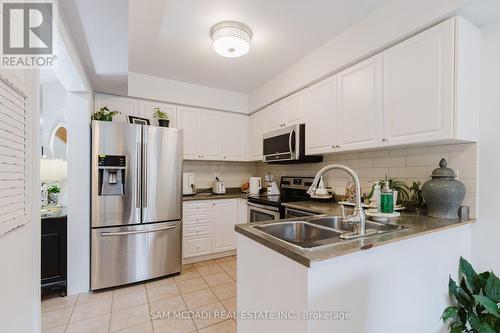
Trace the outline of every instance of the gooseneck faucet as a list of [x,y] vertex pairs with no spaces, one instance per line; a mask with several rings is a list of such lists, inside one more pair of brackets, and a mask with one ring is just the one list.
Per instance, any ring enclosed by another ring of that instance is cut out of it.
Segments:
[[311,186],[307,192],[312,198],[316,197],[316,191],[320,180],[323,175],[327,172],[333,169],[338,169],[346,171],[350,175],[353,180],[355,184],[356,195],[355,200],[355,207],[352,215],[345,218],[346,221],[349,222],[359,224],[359,228],[358,232],[356,236],[366,236],[366,217],[362,206],[361,193],[361,187],[359,179],[355,172],[350,168],[346,166],[338,164],[332,164],[322,168],[322,169],[318,171],[313,181]]

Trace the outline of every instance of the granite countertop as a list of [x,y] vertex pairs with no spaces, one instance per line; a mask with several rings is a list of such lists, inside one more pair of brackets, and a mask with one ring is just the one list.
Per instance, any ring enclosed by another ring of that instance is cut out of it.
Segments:
[[239,198],[246,199],[248,195],[247,193],[242,193],[240,188],[226,188],[226,194],[214,194],[208,189],[199,189],[195,195],[183,195],[183,201],[206,200],[222,199],[226,199]]
[[60,209],[56,210],[47,210],[41,209],[41,220],[48,219],[67,217],[67,212],[66,207],[61,207]]
[[[399,231],[378,235],[368,237],[364,239],[358,239],[343,241],[339,243],[317,247],[312,249],[303,249],[253,228],[255,226],[286,221],[295,221],[300,220],[305,221],[315,217],[297,218],[287,219],[276,221],[258,222],[235,225],[235,231],[307,267],[311,267],[313,263],[341,256],[352,253],[370,249],[374,247],[415,237],[434,232],[468,224],[476,220],[460,221],[462,220],[446,220],[411,214],[403,214],[399,217],[390,220],[392,224],[403,225],[410,228]],[[308,211],[319,214],[336,215],[342,215],[340,205],[333,203],[326,203],[310,201],[286,203],[285,206]]]

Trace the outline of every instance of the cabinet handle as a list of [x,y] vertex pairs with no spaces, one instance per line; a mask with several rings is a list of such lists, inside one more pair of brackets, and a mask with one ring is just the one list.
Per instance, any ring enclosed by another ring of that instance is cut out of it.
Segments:
[[382,141],[383,142],[388,142],[388,139],[383,138]]

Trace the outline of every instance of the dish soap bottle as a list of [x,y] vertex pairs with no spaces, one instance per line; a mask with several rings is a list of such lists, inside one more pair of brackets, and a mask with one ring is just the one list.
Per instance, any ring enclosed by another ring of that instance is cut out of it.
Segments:
[[372,206],[375,206],[377,212],[381,212],[380,198],[381,194],[381,188],[379,183],[378,182],[374,185],[374,189],[371,200]]
[[383,213],[393,213],[394,211],[394,196],[393,192],[389,187],[389,183],[386,181],[380,195],[380,212]]

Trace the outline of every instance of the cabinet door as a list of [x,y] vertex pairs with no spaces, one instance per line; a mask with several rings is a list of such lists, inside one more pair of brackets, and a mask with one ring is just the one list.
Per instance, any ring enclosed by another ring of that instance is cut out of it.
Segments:
[[140,114],[137,100],[132,99],[118,96],[102,94],[96,94],[96,110],[103,106],[107,106],[111,110],[115,110],[121,112],[118,114],[113,118],[114,123],[115,122],[129,123],[128,116],[140,116]]
[[382,56],[381,54],[364,61],[338,74],[338,88],[337,135],[337,143],[341,150],[359,149],[376,147],[382,144],[382,104],[383,100],[382,91]]
[[212,213],[212,252],[217,252],[231,250],[236,247],[236,235],[234,229],[237,218],[237,199],[226,200],[222,199],[212,201],[213,208]]
[[183,239],[183,257],[186,258],[194,257],[204,255],[211,254],[211,238],[210,234],[205,236],[195,237],[187,237]]
[[184,159],[201,159],[200,146],[200,110],[195,108],[183,107],[178,107],[178,113],[180,122],[180,126],[183,130],[183,143]]
[[304,112],[305,116],[306,131],[305,140],[305,146],[306,154],[318,154],[327,153],[335,151],[336,140],[335,133],[337,106],[336,90],[337,88],[337,75],[318,83],[308,88],[305,94]]
[[249,118],[249,160],[262,160],[263,150],[263,135],[268,127],[267,122],[268,118],[265,110],[263,110],[252,114]]
[[283,113],[285,126],[290,126],[294,125],[299,124],[303,121],[302,108],[302,101],[303,97],[301,92],[295,94],[290,96],[283,100]]
[[209,160],[220,160],[224,159],[224,118],[223,120],[224,113],[215,111],[201,110],[200,116],[201,122],[201,138],[200,136],[201,158]]
[[177,106],[175,105],[157,102],[153,102],[139,101],[140,111],[140,117],[149,119],[151,125],[158,125],[158,120],[153,117],[154,109],[159,106],[161,112],[166,112],[169,120],[170,120],[169,127],[176,128],[177,126]]
[[270,105],[265,109],[268,114],[268,124],[269,126],[267,132],[274,130],[279,129],[285,126],[285,123],[283,113],[283,104],[282,102],[278,102]]
[[240,115],[224,114],[224,140],[225,152],[224,159],[231,161],[239,161],[246,160],[247,156],[248,130],[248,117],[244,115]]
[[247,200],[246,202],[246,199],[238,199],[238,224],[243,224],[248,223]]
[[453,20],[448,20],[393,47],[384,52],[384,136],[384,140],[390,144],[400,144],[426,142],[452,138],[454,74],[454,29]]

